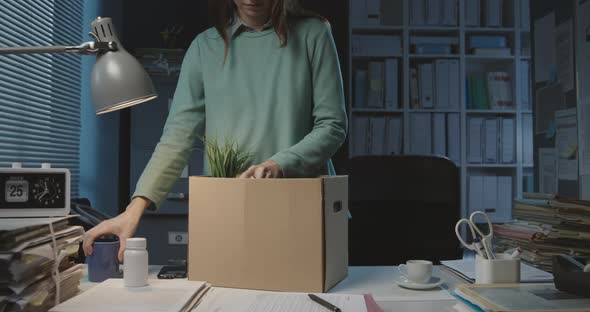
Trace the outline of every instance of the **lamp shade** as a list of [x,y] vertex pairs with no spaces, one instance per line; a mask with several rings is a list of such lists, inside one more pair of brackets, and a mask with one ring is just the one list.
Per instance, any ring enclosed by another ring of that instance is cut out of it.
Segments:
[[98,54],[91,76],[91,83],[92,93],[96,114],[102,114],[128,107],[156,98],[157,94],[150,77],[139,62],[123,48],[118,38],[111,18],[106,17],[104,18],[98,17],[92,24],[93,33],[96,35],[98,41],[107,42],[115,42],[118,50],[102,52]]

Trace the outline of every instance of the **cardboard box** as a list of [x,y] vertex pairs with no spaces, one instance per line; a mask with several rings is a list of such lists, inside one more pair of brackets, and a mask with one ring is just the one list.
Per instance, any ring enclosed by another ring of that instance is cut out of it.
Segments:
[[312,292],[325,292],[347,276],[348,270],[348,178],[344,176],[303,179],[252,179],[189,177],[189,219],[188,280],[206,281],[216,286],[281,291]]

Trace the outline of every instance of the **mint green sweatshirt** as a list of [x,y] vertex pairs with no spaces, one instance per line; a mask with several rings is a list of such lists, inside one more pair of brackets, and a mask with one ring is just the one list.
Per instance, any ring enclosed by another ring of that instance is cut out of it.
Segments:
[[258,164],[270,159],[279,164],[286,178],[309,177],[335,173],[330,159],[345,140],[347,129],[347,121],[341,73],[335,45],[329,26],[316,18],[307,18],[292,25],[286,47],[280,47],[280,41],[274,29],[257,32],[243,32],[231,39],[227,59],[224,65],[224,43],[214,27],[198,35],[189,48],[185,56],[177,87],[161,139],[137,184],[134,197],[141,196],[151,200],[157,207],[172,187],[188,160],[197,139],[204,135],[220,140],[230,138],[253,153],[251,164]]

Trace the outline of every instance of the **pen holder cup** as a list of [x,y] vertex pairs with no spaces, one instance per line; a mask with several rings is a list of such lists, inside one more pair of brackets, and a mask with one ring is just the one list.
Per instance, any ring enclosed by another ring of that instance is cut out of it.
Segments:
[[476,284],[492,284],[515,283],[520,283],[520,259],[511,259],[509,255],[503,254],[496,254],[496,260],[488,260],[476,254],[476,268],[475,266],[476,280]]

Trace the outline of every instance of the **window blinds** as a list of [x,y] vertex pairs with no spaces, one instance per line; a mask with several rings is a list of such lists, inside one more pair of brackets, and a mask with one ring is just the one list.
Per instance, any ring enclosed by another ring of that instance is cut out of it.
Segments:
[[[35,54],[31,55],[0,55],[0,167],[7,167],[14,162],[22,162],[24,167],[39,167],[41,163],[48,162],[55,168],[68,168],[72,174],[72,197],[78,197],[81,82],[81,57],[76,54]],[[0,5],[0,47],[28,46],[77,45],[83,41],[83,0],[37,0],[33,1],[11,0],[1,0]]]

